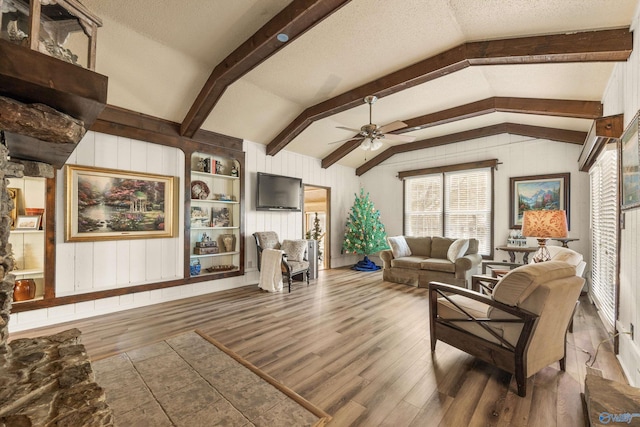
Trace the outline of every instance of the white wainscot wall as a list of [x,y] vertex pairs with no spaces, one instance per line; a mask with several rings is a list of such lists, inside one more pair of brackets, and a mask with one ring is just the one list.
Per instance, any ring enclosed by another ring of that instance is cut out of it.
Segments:
[[[302,178],[305,184],[329,187],[331,191],[332,268],[357,262],[353,256],[341,255],[341,248],[347,214],[351,207],[359,185],[354,169],[336,165],[322,170],[320,160],[284,151],[274,157],[266,155],[266,146],[246,141],[243,146],[246,153],[245,182],[245,275],[241,276],[125,295],[66,305],[11,314],[10,331],[15,332],[178,299],[254,284],[258,282],[256,248],[252,235],[255,231],[270,230],[276,231],[282,239],[302,238],[303,234],[302,212],[259,212],[255,210],[255,184],[257,171]],[[179,225],[177,237],[169,239],[149,239],[72,243],[64,243],[64,172],[59,170],[57,178],[56,223],[56,296],[65,296],[183,278],[184,264],[184,229]],[[178,224],[184,224],[183,199],[184,155],[180,150],[151,143],[98,133],[88,132],[66,163],[167,175],[180,177],[179,190],[179,213]]]
[[[582,253],[588,262],[590,258],[589,225],[589,178],[587,173],[579,172],[577,160],[581,149],[579,145],[523,137],[515,135],[504,134],[484,138],[396,155],[362,176],[363,185],[380,211],[382,220],[389,236],[399,235],[403,234],[403,183],[397,177],[398,172],[426,168],[493,159],[497,159],[500,163],[494,175],[494,247],[506,244],[509,232],[509,207],[510,177],[516,177],[570,172],[570,229],[569,236],[581,240],[570,243],[570,248]],[[494,260],[508,260],[508,253],[501,251],[494,251]],[[536,246],[538,241],[529,237],[528,246]],[[554,241],[549,244],[560,244]]]
[[[619,312],[616,327],[617,331],[621,333],[619,337],[619,352],[618,357],[629,383],[635,387],[640,387],[640,312],[640,271],[638,267],[640,238],[640,208],[623,212],[625,227],[621,230],[620,253],[619,300]],[[616,65],[608,84],[603,100],[604,108],[604,115],[624,114],[625,129],[640,109],[640,53],[636,47],[627,62]],[[634,35],[634,46],[640,46],[640,5],[639,3],[631,28]],[[632,325],[634,325],[634,338],[630,334]]]

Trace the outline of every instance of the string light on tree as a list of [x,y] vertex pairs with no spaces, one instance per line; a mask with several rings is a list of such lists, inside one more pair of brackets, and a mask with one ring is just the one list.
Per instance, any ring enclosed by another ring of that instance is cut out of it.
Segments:
[[343,249],[345,253],[361,254],[364,255],[364,259],[356,264],[352,269],[363,271],[374,271],[381,268],[369,260],[368,255],[376,253],[382,250],[389,249],[386,238],[387,238],[384,225],[380,222],[380,214],[369,197],[369,193],[364,194],[364,189],[361,189],[359,195],[355,194],[355,200],[348,217],[346,226],[345,237],[343,244]]

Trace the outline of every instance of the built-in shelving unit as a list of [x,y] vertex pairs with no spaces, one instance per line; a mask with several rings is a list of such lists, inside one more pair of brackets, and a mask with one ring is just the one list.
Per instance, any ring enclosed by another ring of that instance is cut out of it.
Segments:
[[190,200],[188,213],[189,231],[189,272],[191,277],[225,275],[232,273],[243,274],[243,258],[241,249],[243,212],[242,207],[242,161],[231,156],[196,152],[191,155],[191,170],[189,194]]
[[[15,208],[12,214],[14,225],[10,233],[9,240],[11,244],[16,269],[10,272],[18,279],[33,279],[36,285],[35,298],[24,301],[15,301],[14,304],[20,304],[25,302],[43,299],[45,294],[45,236],[44,211],[46,188],[45,178],[23,177],[25,178],[10,178],[8,185],[9,190],[13,198]],[[25,216],[27,213],[29,216],[40,215],[41,229],[15,229],[16,222],[20,216]],[[34,214],[28,210],[36,208],[41,210],[42,214]]]

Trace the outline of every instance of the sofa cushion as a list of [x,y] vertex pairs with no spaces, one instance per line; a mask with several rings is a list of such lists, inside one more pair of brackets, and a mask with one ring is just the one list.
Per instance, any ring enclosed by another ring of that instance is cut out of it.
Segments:
[[304,256],[306,251],[307,245],[307,240],[284,240],[281,246],[281,250],[283,250],[287,256],[287,261],[295,261],[299,262],[304,261]]
[[455,273],[456,268],[454,263],[446,259],[429,258],[424,260],[420,263],[420,268],[424,270],[428,270],[446,272]]
[[405,236],[405,239],[413,255],[428,257],[432,256],[431,255],[431,237],[411,237]]
[[391,266],[395,268],[406,268],[419,270],[421,267],[421,262],[424,261],[424,257],[418,256],[407,256],[409,257],[395,258],[391,260]]
[[393,237],[386,237],[394,257],[395,258],[407,257],[412,255],[412,252],[406,241],[404,236],[397,236]]
[[493,290],[493,297],[496,301],[513,306],[519,306],[540,284],[565,277],[570,277],[575,275],[575,267],[561,261],[548,261],[535,264],[528,264],[509,271],[498,283]]
[[447,253],[449,248],[454,241],[454,239],[445,238],[441,237],[433,236],[431,244],[431,258],[447,259]]
[[563,261],[575,267],[577,267],[583,260],[583,256],[579,253],[570,249],[561,247],[548,247],[551,254],[551,260],[556,261]]
[[477,254],[479,250],[479,242],[477,239],[471,238],[472,239],[467,239],[469,240],[469,244],[468,248],[465,253],[465,255],[473,254]]
[[455,262],[459,258],[463,256],[467,250],[469,245],[469,239],[457,239],[452,243],[447,252],[447,259],[452,262]]

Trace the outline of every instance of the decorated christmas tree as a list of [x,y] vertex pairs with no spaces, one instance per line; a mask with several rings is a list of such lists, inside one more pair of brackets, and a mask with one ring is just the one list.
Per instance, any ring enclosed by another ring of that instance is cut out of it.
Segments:
[[360,196],[356,195],[355,201],[347,220],[343,249],[345,253],[364,254],[364,259],[356,264],[352,269],[363,271],[374,271],[381,268],[369,260],[368,255],[378,252],[385,249],[389,249],[386,239],[386,234],[384,226],[380,220],[380,213],[374,206],[369,197],[369,193],[364,194],[364,189],[360,189]]
[[321,244],[325,234],[322,230],[321,223],[320,219],[316,211],[313,223],[313,227],[306,232],[306,240],[317,240],[317,256],[319,261],[322,261],[323,257],[323,253],[322,249],[323,245]]

